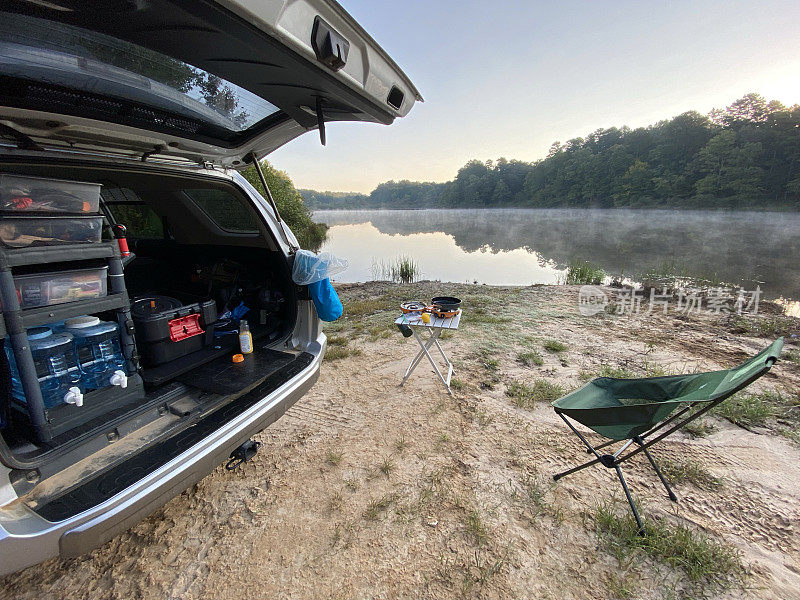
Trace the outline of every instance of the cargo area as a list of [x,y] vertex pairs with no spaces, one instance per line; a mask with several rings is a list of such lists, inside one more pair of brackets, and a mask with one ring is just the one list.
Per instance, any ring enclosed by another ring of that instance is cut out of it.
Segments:
[[[15,491],[44,516],[56,521],[99,501],[124,485],[133,460],[136,473],[166,461],[202,431],[206,434],[296,374],[309,362],[309,355],[287,350],[284,342],[295,326],[298,296],[285,258],[255,205],[233,181],[149,168],[128,169],[15,163],[0,165],[0,299],[3,303],[0,402],[2,409],[0,460],[10,468]],[[239,331],[246,321],[251,333],[253,351],[240,357]]]

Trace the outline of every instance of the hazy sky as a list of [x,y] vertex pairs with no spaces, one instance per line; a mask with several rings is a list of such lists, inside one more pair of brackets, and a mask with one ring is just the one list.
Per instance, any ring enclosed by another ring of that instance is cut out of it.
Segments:
[[370,192],[379,182],[391,180],[447,181],[467,160],[505,158],[532,161],[543,157],[554,140],[565,141],[601,127],[646,125],[691,109],[706,112],[715,107],[723,107],[751,90],[788,104],[800,103],[800,4],[799,0],[746,2],[727,1],[520,1],[340,0],[343,5],[390,54],[416,84],[426,102],[416,104],[409,115],[389,126],[366,124],[328,124],[327,147],[321,147],[317,133],[309,133],[272,154],[268,159],[291,176],[297,187],[322,190]]

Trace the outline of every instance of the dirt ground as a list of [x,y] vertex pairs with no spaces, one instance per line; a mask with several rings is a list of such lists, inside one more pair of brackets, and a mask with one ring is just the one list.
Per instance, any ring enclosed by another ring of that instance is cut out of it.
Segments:
[[[673,484],[680,501],[671,503],[641,454],[627,468],[628,481],[649,522],[684,528],[728,549],[742,562],[743,574],[725,584],[710,578],[691,582],[687,565],[639,549],[621,553],[598,528],[598,506],[607,505],[623,517],[627,506],[612,471],[596,466],[553,483],[551,475],[587,458],[574,438],[545,402],[519,408],[508,395],[509,385],[542,379],[572,390],[605,366],[645,374],[726,368],[761,349],[781,331],[798,333],[797,323],[767,313],[747,325],[731,316],[660,314],[580,316],[575,286],[510,288],[425,283],[405,285],[372,284],[340,286],[347,317],[326,327],[332,342],[318,384],[283,417],[257,438],[263,443],[258,456],[232,473],[221,467],[134,528],[80,559],[51,561],[0,580],[0,596],[7,598],[237,599],[242,598],[680,598],[684,597],[800,599],[800,447],[797,442],[800,369],[796,339],[787,338],[784,360],[750,390],[779,392],[783,401],[765,421],[740,427],[721,417],[706,418],[705,435],[675,434],[653,452],[657,459],[692,466],[700,475]],[[430,298],[435,291],[465,298],[462,328],[442,343],[456,366],[454,398],[448,395],[427,364],[422,363],[402,389],[397,384],[418,346],[391,326],[400,299]],[[547,352],[546,340],[562,341],[566,350]]]

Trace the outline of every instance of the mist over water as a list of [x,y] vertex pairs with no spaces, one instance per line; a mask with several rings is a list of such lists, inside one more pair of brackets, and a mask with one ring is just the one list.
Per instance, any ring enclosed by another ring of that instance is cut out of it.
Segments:
[[790,213],[727,211],[709,211],[524,209],[484,210],[455,209],[451,210],[381,211],[316,211],[313,219],[330,225],[328,239],[323,248],[350,260],[350,268],[336,279],[347,283],[374,279],[374,263],[391,262],[399,256],[409,256],[417,262],[425,279],[459,282],[476,282],[498,285],[528,285],[536,283],[557,283],[572,260],[587,260],[601,266],[607,273],[635,279],[642,273],[671,262],[693,276],[739,285],[750,291],[760,284],[766,298],[800,299],[800,214]]

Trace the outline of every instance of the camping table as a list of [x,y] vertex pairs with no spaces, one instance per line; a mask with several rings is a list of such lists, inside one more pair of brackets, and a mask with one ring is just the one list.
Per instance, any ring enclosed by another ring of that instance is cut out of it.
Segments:
[[[421,360],[423,356],[427,357],[438,377],[451,395],[450,383],[453,370],[453,365],[445,354],[438,341],[444,330],[457,330],[461,316],[461,309],[456,316],[448,318],[439,318],[431,314],[430,322],[426,324],[422,320],[420,312],[409,313],[396,319],[395,325],[405,324],[410,326],[414,336],[422,348],[409,365],[399,386],[404,384]],[[443,376],[429,351],[434,344],[439,351],[447,364],[447,377]],[[426,342],[420,335],[419,331],[427,332],[428,337]]]

